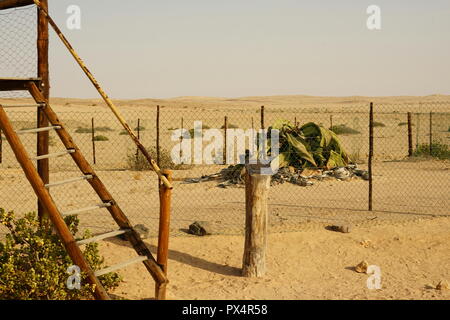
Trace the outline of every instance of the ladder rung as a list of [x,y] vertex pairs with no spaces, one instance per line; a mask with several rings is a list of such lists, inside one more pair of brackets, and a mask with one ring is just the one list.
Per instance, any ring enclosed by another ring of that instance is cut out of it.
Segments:
[[29,129],[17,131],[16,133],[19,135],[23,134],[36,133],[48,131],[61,129],[61,127],[59,126],[51,126],[49,127],[45,127],[33,129]]
[[75,152],[74,148],[63,152],[56,153],[39,156],[31,158],[29,159],[34,160],[41,160],[45,159],[61,157]]
[[116,230],[118,231],[114,231],[96,236],[91,238],[78,241],[77,242],[78,245],[83,245],[109,238],[124,234],[130,231],[131,230]]
[[94,177],[91,175],[85,175],[87,176],[77,177],[79,178],[74,178],[63,181],[52,183],[46,184],[45,187],[47,188],[64,185],[67,184],[80,181],[92,179]]
[[38,107],[43,107],[46,105],[44,104],[31,104],[27,105],[23,104],[25,105],[0,105],[3,108],[31,108],[35,107],[40,108]]
[[105,204],[101,204],[94,206],[88,207],[70,211],[62,213],[63,216],[68,216],[77,214],[81,213],[95,210],[112,206],[112,204],[110,203],[103,203]]
[[103,269],[95,272],[95,276],[97,276],[98,277],[103,275],[125,267],[130,265],[148,260],[149,259],[145,256],[140,256],[136,258],[134,258],[132,259],[122,263]]

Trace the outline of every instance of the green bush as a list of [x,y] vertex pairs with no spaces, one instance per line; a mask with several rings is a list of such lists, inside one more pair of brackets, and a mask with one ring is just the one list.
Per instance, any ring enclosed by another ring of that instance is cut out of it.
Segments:
[[[34,213],[27,214],[18,220],[13,212],[6,212],[0,208],[0,223],[9,230],[5,240],[0,242],[0,300],[69,300],[92,299],[93,287],[87,283],[85,273],[81,274],[81,288],[72,290],[67,288],[67,282],[69,278],[68,269],[73,264],[62,243],[52,229],[52,225],[46,220],[41,224]],[[104,259],[99,255],[98,244],[92,243],[85,246],[83,253],[88,263],[94,271],[104,269]],[[116,273],[110,273],[98,278],[107,291],[117,287],[122,280]],[[79,221],[76,215],[64,218],[72,234],[77,234]],[[90,237],[89,232],[85,232],[82,239]]]
[[93,140],[96,141],[109,141],[109,138],[103,135],[97,135],[99,136],[95,136]]
[[347,135],[356,134],[360,134],[360,132],[354,129],[349,127],[344,124],[342,124],[340,125],[333,126],[329,129],[332,131],[336,134],[341,135]]
[[[232,124],[228,124],[228,129],[238,129],[239,127],[239,126]],[[221,129],[225,129],[225,125],[222,125]]]
[[418,147],[413,154],[413,156],[418,157],[429,156],[440,159],[444,160],[446,159],[450,159],[450,151],[448,146],[444,144],[438,143],[433,143],[431,146],[431,155],[430,152],[430,145],[428,144],[422,144],[418,146]]
[[[75,133],[79,133],[84,134],[92,133],[92,128],[86,128],[80,127],[75,130]],[[102,127],[95,127],[95,132],[108,132],[115,131],[109,127],[104,126]]]
[[373,123],[373,127],[386,127],[386,125],[384,123],[380,122],[378,122],[374,121]]
[[[150,164],[140,151],[136,157],[136,149],[128,153],[127,157],[127,161],[128,167],[132,170],[140,171],[144,171],[151,170]],[[172,161],[171,154],[167,150],[161,149],[160,154],[160,165],[161,169],[167,169],[178,170],[187,168],[187,166],[180,164],[176,164]],[[157,157],[157,151],[155,147],[150,148],[146,148],[152,158],[156,161]]]

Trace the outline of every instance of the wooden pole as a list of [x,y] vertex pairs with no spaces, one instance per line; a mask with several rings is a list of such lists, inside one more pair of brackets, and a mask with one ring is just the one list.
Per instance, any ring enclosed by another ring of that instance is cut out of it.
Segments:
[[409,111],[407,115],[408,119],[408,156],[411,157],[413,156],[413,146],[412,129],[412,115]]
[[223,158],[223,163],[226,164],[227,162],[227,138],[228,122],[228,118],[229,117],[225,116],[224,121],[224,141]]
[[420,131],[419,133],[420,129],[420,113],[417,113],[416,116],[417,120],[416,127],[416,150],[420,149],[419,148],[419,143]]
[[330,130],[334,129],[333,128],[333,115],[330,115]]
[[[139,141],[140,139],[140,120],[138,117],[137,124],[137,129],[136,127],[137,133],[137,137]],[[139,148],[137,148],[136,151],[136,163],[138,163],[139,153]]]
[[[47,17],[42,11],[38,9],[37,16],[37,76],[41,78],[40,89],[45,99],[47,104],[49,103],[50,93],[49,68],[49,29]],[[37,156],[40,156],[49,154],[49,131],[37,133]],[[44,183],[49,183],[49,159],[37,160],[37,169],[40,176]],[[38,108],[37,113],[37,128],[48,127],[49,122],[44,113],[43,108]],[[38,199],[38,216],[41,221],[47,214],[44,206],[43,206]],[[48,12],[48,0],[41,0],[41,7]]]
[[433,154],[433,112],[430,112],[430,117],[429,134],[429,148],[430,156],[434,155]]
[[262,166],[258,165],[247,165],[246,170],[245,189],[246,201],[245,244],[244,249],[242,273],[244,277],[261,277],[265,275],[266,271],[266,258],[267,238],[268,216],[268,199],[271,177],[270,175],[262,175],[260,170]]
[[39,9],[41,13],[45,15],[49,23],[55,31],[58,36],[69,51],[80,67],[89,79],[101,96],[133,141],[138,147],[151,166],[153,170],[167,187],[173,188],[172,186],[162,174],[160,169],[155,160],[150,155],[146,149],[138,139],[118,109],[102,88],[91,72],[89,70],[84,63],[52,18],[48,15],[48,10],[43,7],[40,0],[33,0]]
[[261,106],[261,129],[265,129],[265,107],[263,106]]
[[[168,267],[169,247],[170,225],[171,199],[171,189],[167,188],[164,184],[160,183],[159,193],[160,197],[160,209],[159,232],[157,254],[157,262],[161,267],[167,277]],[[166,291],[167,283],[156,283],[155,291],[155,295],[157,300],[166,300]],[[170,182],[172,182],[172,171],[168,170],[163,170],[163,173]]]
[[157,159],[157,163],[159,167],[160,165],[160,158],[161,154],[160,145],[160,107],[161,106],[157,105],[157,109],[156,128],[156,141]]
[[373,167],[374,145],[374,135],[373,137],[374,129],[374,123],[373,103],[370,103],[370,110],[369,131],[369,157],[368,162],[369,184],[369,211],[373,211],[373,170],[372,165]]
[[95,137],[95,127],[94,118],[92,118],[91,121],[91,127],[92,141],[93,159],[93,163],[96,164],[96,154]]

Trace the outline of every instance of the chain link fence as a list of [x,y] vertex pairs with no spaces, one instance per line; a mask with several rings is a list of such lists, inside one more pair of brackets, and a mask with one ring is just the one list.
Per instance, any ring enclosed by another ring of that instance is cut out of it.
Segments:
[[[275,232],[306,230],[332,223],[374,224],[388,222],[402,223],[412,219],[420,219],[449,214],[449,165],[450,113],[442,112],[450,107],[450,103],[422,105],[420,113],[415,107],[375,104],[374,124],[373,211],[368,211],[368,181],[354,174],[354,166],[350,168],[350,176],[324,175],[329,168],[300,169],[295,173],[306,181],[304,185],[296,183],[274,183],[270,192],[270,231]],[[179,152],[180,140],[173,132],[181,128],[193,132],[195,121],[201,121],[204,129],[216,129],[225,134],[225,122],[230,135],[230,129],[260,129],[262,125],[269,127],[278,120],[286,120],[299,127],[310,122],[335,131],[348,156],[361,172],[366,172],[369,149],[369,114],[367,105],[349,106],[336,113],[322,107],[303,109],[288,107],[284,109],[266,107],[262,122],[260,109],[251,107],[222,108],[161,106],[159,114],[159,130],[157,130],[157,107],[144,106],[123,109],[124,116],[156,159],[157,138],[159,134],[160,167],[174,169],[174,184],[171,227],[173,235],[180,235],[195,221],[207,221],[214,225],[214,232],[222,234],[235,234],[243,232],[245,212],[245,196],[243,185],[238,183],[227,183],[226,172],[235,168],[218,164],[174,164],[171,158]],[[134,224],[142,224],[148,227],[153,235],[157,234],[159,214],[158,182],[154,173],[147,170],[134,144],[107,109],[98,112],[99,106],[91,105],[96,111],[67,111],[69,104],[57,113],[76,142],[115,198]],[[22,213],[36,210],[36,198],[6,141],[2,141],[0,179],[1,186],[0,207]],[[52,190],[52,194],[62,212],[97,204],[98,199],[87,183],[81,182],[65,188]],[[82,226],[98,233],[114,229],[114,223],[106,211],[101,210],[80,215]],[[79,172],[69,156],[50,160],[51,182],[79,176]],[[16,130],[36,127],[35,112],[8,112]],[[32,134],[21,137],[31,155],[35,155],[36,137]],[[50,153],[61,151],[63,147],[56,135],[51,133]],[[202,141],[203,151],[212,141]],[[182,142],[190,144],[194,150],[194,141],[187,139]],[[412,110],[408,125],[408,110]],[[413,155],[409,157],[412,142]]]

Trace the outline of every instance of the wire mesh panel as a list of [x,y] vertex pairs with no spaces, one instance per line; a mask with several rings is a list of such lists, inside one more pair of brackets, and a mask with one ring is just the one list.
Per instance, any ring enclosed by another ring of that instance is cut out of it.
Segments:
[[[270,192],[270,225],[272,232],[304,230],[334,223],[376,224],[385,221],[402,221],[448,214],[449,162],[450,114],[443,111],[450,109],[450,104],[437,104],[429,103],[422,106],[375,104],[374,127],[374,212],[368,212],[368,182],[366,178],[369,143],[369,105],[350,106],[335,110],[311,107],[305,108],[265,108],[264,125],[267,129],[280,119],[300,127],[310,122],[334,131],[348,156],[352,172],[350,176],[339,176],[330,168],[304,168],[295,173],[305,178],[308,183],[275,179]],[[201,122],[203,129],[202,155],[212,140],[207,140],[208,128],[225,134],[225,121],[228,128],[238,130],[261,129],[261,109],[253,107],[205,107],[161,106],[159,131],[157,128],[157,108],[151,104],[136,108],[123,108],[124,117],[156,160],[157,134],[160,138],[160,167],[174,170],[174,186],[171,225],[173,235],[179,235],[195,221],[206,221],[214,224],[218,233],[233,234],[244,232],[245,194],[242,180],[236,179],[235,164],[219,164],[193,163],[194,140],[183,141],[193,150],[189,160],[182,164],[174,163],[174,154],[180,153],[180,139],[175,133],[176,129],[187,129],[190,138],[195,125]],[[159,214],[158,182],[134,144],[109,112],[97,106],[69,111],[71,104],[59,107],[58,115],[100,177],[133,223],[146,225],[153,235],[157,234]],[[34,196],[6,141],[3,145],[3,158],[0,167],[2,187],[0,202],[2,207],[24,212],[33,209],[35,205]],[[63,212],[97,204],[98,199],[86,183],[82,182],[69,188],[53,189],[52,194]],[[51,181],[58,181],[76,177],[79,173],[69,156],[50,160]],[[100,210],[82,216],[82,226],[97,232],[109,231],[114,225],[108,214]],[[9,111],[15,129],[31,128],[35,122],[35,112]],[[31,155],[35,153],[35,135],[23,135],[24,142]],[[53,132],[50,139],[50,153],[60,152],[63,147]],[[412,113],[409,134],[408,112]],[[414,155],[409,158],[410,143]]]
[[[36,45],[37,37],[37,10],[35,5],[4,10],[0,10],[0,78],[35,78],[37,75],[37,49]],[[30,98],[29,92],[21,91],[0,92],[0,99],[5,98]]]

